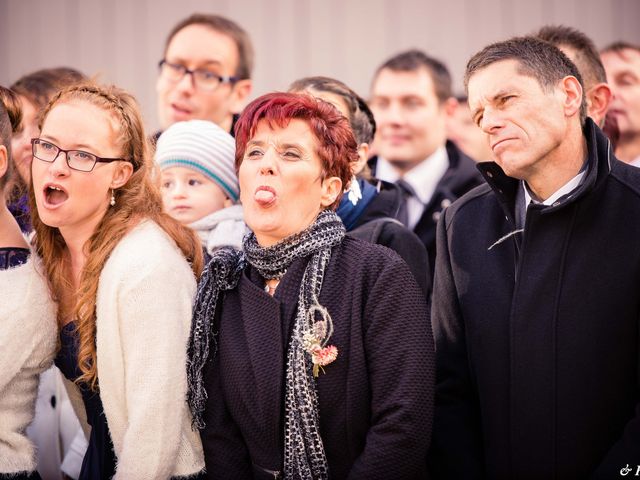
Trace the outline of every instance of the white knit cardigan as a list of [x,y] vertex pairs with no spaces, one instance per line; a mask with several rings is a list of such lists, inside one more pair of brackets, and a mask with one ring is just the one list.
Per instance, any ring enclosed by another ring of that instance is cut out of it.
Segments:
[[[138,225],[120,241],[105,264],[100,276],[97,297],[96,349],[99,390],[117,461],[115,480],[159,480],[196,474],[204,469],[203,452],[199,434],[191,429],[191,418],[186,399],[186,356],[196,284],[193,271],[171,238],[154,222],[147,220]],[[70,395],[82,421],[86,419],[77,388]]]
[[36,468],[35,449],[25,434],[26,427],[33,420],[39,375],[51,364],[55,353],[57,341],[56,307],[51,298],[45,278],[33,253],[27,263],[17,267],[0,271],[0,473],[33,472]]

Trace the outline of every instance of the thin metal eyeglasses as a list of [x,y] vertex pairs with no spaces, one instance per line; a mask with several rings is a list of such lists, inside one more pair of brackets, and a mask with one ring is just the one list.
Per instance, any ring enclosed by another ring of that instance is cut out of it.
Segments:
[[187,74],[191,75],[192,83],[195,87],[210,91],[214,90],[224,83],[228,83],[233,84],[239,80],[236,76],[221,76],[205,69],[189,69],[183,65],[171,63],[164,59],[159,62],[160,74],[172,82],[179,82]]
[[69,168],[79,171],[86,172],[91,172],[97,163],[109,163],[117,161],[128,161],[127,159],[121,158],[109,158],[99,157],[93,154],[79,150],[65,150],[48,141],[37,138],[31,139],[33,157],[45,162],[53,163],[61,152],[65,154],[65,159]]

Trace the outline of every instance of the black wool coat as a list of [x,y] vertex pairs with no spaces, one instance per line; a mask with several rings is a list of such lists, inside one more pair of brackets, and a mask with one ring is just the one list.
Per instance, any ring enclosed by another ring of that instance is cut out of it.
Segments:
[[[436,225],[443,210],[456,200],[475,187],[484,183],[482,177],[476,168],[476,163],[459,149],[452,141],[446,141],[446,149],[449,161],[449,167],[438,183],[431,199],[424,209],[423,214],[413,230],[423,243],[428,253],[428,259],[431,270],[432,279],[436,254]],[[369,164],[375,177],[377,157],[373,157]]]
[[[433,343],[426,300],[405,263],[391,250],[346,236],[342,243],[334,248],[326,272],[319,300],[333,318],[334,332],[329,343],[338,347],[338,357],[317,377],[320,429],[332,479],[417,479],[426,476],[426,453],[430,441],[433,407],[434,363]],[[204,416],[206,425],[202,435],[208,477],[214,479],[251,479],[256,471],[281,471],[283,467],[285,370],[286,350],[294,320],[300,283],[307,263],[307,258],[294,261],[281,281],[273,298],[263,290],[263,281],[254,269],[247,267],[235,289],[227,293],[216,317],[219,351],[205,377],[208,399]]]
[[438,245],[432,314],[437,355],[437,388],[433,444],[428,458],[434,478],[560,479],[617,478],[625,464],[640,465],[639,369],[640,347],[640,170],[617,161],[604,134],[588,119],[584,130],[588,151],[586,175],[579,189],[550,206],[532,205],[527,211],[524,232],[505,237],[516,230],[514,205],[519,182],[506,176],[496,163],[489,162],[478,165],[489,183],[470,192],[446,210],[438,226]]
[[432,283],[431,278],[431,271],[427,252],[419,237],[405,226],[397,219],[402,201],[402,194],[399,187],[394,184],[375,179],[371,182],[377,187],[378,193],[358,219],[354,227],[347,232],[350,236],[388,247],[396,252],[407,263],[417,282],[425,294],[426,298],[430,299]]

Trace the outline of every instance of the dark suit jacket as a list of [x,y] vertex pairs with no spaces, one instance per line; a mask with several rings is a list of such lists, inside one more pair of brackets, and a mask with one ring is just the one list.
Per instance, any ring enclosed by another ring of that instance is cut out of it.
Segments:
[[[414,228],[414,232],[422,241],[428,251],[431,279],[433,277],[436,253],[436,226],[442,210],[469,191],[484,182],[473,160],[462,152],[456,145],[447,140],[446,149],[449,161],[449,167],[438,183],[429,204],[425,206],[422,216]],[[377,157],[373,157],[369,162],[373,175],[375,176]]]
[[[329,343],[338,347],[338,358],[317,379],[321,433],[332,479],[423,479],[432,422],[434,371],[433,339],[425,298],[405,263],[391,250],[347,237],[333,251],[326,272],[319,300],[330,312],[334,325],[334,332]],[[298,259],[289,268],[273,298],[264,292],[262,280],[255,270],[247,267],[236,289],[227,293],[217,317],[219,352],[205,376],[209,396],[205,414],[206,426],[202,433],[208,475],[214,479],[252,478],[252,464],[268,470],[281,471],[283,466],[284,409],[286,350],[295,316],[299,287],[308,259]]]

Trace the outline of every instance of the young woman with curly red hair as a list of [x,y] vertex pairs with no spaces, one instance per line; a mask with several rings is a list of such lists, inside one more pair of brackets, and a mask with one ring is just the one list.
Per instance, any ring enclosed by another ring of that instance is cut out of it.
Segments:
[[43,112],[39,138],[33,139],[32,186],[30,196],[37,253],[42,257],[50,286],[59,306],[57,318],[60,329],[61,348],[55,362],[76,388],[74,398],[91,427],[88,447],[80,478],[159,479],[193,476],[203,469],[201,442],[190,426],[191,419],[185,401],[186,385],[185,364],[193,295],[202,263],[201,248],[193,233],[162,212],[161,196],[151,177],[151,163],[139,108],[132,96],[116,88],[87,84],[69,87],[55,96]]

